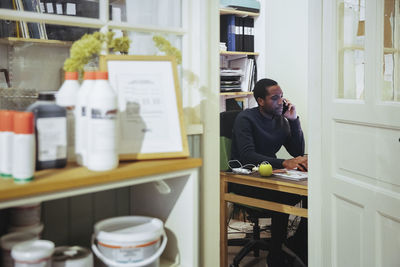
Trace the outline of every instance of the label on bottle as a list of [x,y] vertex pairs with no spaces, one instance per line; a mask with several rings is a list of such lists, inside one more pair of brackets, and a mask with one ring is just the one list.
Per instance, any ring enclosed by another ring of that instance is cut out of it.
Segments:
[[92,108],[91,111],[91,118],[94,119],[114,120],[116,119],[117,113],[117,109],[108,110],[96,108]]
[[92,151],[93,152],[113,151],[116,150],[116,127],[117,109],[107,110],[106,109],[92,108],[90,117],[92,126],[96,133],[95,135],[91,136],[93,144]]
[[65,117],[59,117],[55,118],[41,118],[37,119],[38,143],[38,161],[47,161],[61,159],[65,159],[67,155],[67,121]]

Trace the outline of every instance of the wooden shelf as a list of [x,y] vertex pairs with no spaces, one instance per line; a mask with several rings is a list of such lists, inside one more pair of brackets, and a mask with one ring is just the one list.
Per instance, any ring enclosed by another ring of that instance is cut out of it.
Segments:
[[257,56],[260,54],[257,52],[247,52],[231,51],[220,51],[220,55],[253,55]]
[[38,39],[26,38],[8,37],[6,38],[2,38],[0,39],[0,43],[11,45],[20,44],[33,43],[37,44],[44,45],[58,46],[67,47],[71,46],[73,42],[66,41],[52,40]]
[[118,168],[110,171],[100,172],[94,172],[82,167],[72,164],[62,169],[51,169],[39,171],[35,173],[33,181],[25,184],[15,184],[12,180],[0,179],[0,202],[30,197],[48,193],[52,193],[69,190],[74,190],[92,186],[105,185],[128,180],[142,178],[145,176],[155,175],[185,170],[200,167],[202,164],[202,160],[198,158],[184,158],[181,159],[147,160],[131,162],[124,162],[120,163]]
[[223,92],[219,94],[222,96],[232,96],[236,95],[239,96],[244,96],[253,95],[253,93],[251,92]]
[[231,8],[220,8],[219,11],[220,11],[220,15],[235,14],[233,15],[243,16],[258,17],[259,15],[259,13],[243,11],[238,10]]

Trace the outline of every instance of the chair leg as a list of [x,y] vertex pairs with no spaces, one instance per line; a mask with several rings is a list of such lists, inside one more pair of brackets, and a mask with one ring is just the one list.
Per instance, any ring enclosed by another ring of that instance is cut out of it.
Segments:
[[[260,240],[260,228],[258,222],[258,218],[254,223],[256,224],[253,227],[253,239],[257,241],[258,240]],[[257,246],[255,246],[253,252],[255,257],[259,257],[259,247]]]
[[239,266],[240,261],[251,251],[253,250],[255,245],[256,245],[256,241],[255,240],[251,240],[250,242],[246,244],[234,258],[233,261],[233,266]]

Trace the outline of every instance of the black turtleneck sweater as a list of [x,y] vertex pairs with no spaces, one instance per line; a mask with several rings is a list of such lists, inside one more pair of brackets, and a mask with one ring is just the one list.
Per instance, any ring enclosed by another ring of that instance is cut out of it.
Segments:
[[304,138],[299,119],[289,120],[282,116],[275,116],[269,119],[259,111],[259,107],[248,109],[239,113],[235,121],[233,129],[232,146],[232,159],[237,159],[243,164],[253,164],[257,165],[264,161],[268,161],[275,168],[283,168],[282,163],[285,159],[277,159],[276,154],[283,145],[291,156],[295,157],[304,155]]

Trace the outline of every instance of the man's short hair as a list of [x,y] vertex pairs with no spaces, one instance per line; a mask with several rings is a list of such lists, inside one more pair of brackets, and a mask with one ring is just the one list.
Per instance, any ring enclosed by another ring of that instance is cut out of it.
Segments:
[[262,79],[258,81],[257,82],[253,90],[253,94],[256,101],[259,98],[265,99],[268,93],[267,88],[271,86],[279,84],[277,82],[271,79]]

